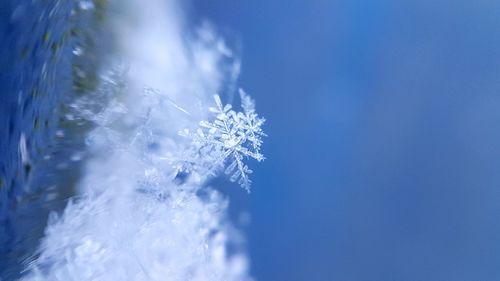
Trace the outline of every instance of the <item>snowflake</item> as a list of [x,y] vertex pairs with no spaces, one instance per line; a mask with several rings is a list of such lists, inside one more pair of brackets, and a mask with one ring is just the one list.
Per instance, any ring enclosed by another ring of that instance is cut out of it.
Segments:
[[214,96],[216,107],[212,107],[208,110],[215,115],[214,121],[201,121],[198,128],[195,133],[191,133],[186,129],[180,135],[192,137],[192,144],[191,151],[197,156],[190,159],[197,159],[188,163],[183,164],[184,169],[190,171],[195,170],[199,172],[204,171],[212,175],[223,169],[226,174],[232,182],[237,182],[242,187],[249,192],[251,183],[249,176],[252,172],[244,162],[244,158],[252,158],[258,161],[262,161],[266,158],[259,152],[262,144],[262,137],[266,136],[261,127],[264,123],[265,119],[258,116],[255,110],[255,103],[244,91],[240,89],[241,106],[244,112],[235,112],[230,104],[224,105],[218,95]]

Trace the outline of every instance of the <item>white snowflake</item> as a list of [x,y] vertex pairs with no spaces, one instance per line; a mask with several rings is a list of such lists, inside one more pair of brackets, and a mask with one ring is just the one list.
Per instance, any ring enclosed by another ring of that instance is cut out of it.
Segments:
[[265,119],[258,116],[255,110],[255,103],[244,91],[240,89],[241,106],[244,112],[235,112],[230,104],[224,105],[218,95],[214,96],[216,106],[209,109],[215,116],[214,121],[201,121],[197,130],[193,134],[186,129],[180,134],[192,138],[192,146],[190,149],[191,152],[190,159],[197,159],[188,163],[183,163],[183,169],[189,172],[194,171],[216,175],[222,168],[232,182],[238,182],[245,190],[250,191],[251,181],[249,176],[252,172],[244,162],[244,158],[252,158],[258,161],[262,161],[266,158],[259,152],[262,144],[262,137],[266,136],[261,127],[264,123]]

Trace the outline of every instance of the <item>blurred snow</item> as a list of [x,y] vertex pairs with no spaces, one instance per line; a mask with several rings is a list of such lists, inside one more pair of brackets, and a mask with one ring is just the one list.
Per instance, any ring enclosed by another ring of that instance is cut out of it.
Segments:
[[[180,8],[175,1],[149,0],[146,6],[141,0],[130,0],[113,3],[119,12],[112,23],[119,36],[119,52],[117,56],[127,67],[110,66],[101,76],[101,86],[94,94],[84,97],[73,105],[75,118],[91,120],[96,126],[87,138],[88,149],[93,156],[86,165],[78,196],[70,202],[61,216],[52,215],[39,251],[39,256],[27,266],[27,273],[23,280],[249,280],[247,258],[242,250],[243,240],[239,233],[229,223],[226,216],[227,201],[215,190],[205,187],[205,178],[192,176],[182,182],[176,181],[176,156],[188,140],[178,136],[179,129],[196,127],[200,119],[206,114],[213,95],[219,91],[225,81],[236,79],[234,69],[239,69],[239,64],[229,49],[209,25],[203,24],[197,32],[190,33],[184,24]],[[104,95],[109,97],[109,105],[101,111],[97,105]],[[154,91],[143,90],[149,87],[158,89]]]

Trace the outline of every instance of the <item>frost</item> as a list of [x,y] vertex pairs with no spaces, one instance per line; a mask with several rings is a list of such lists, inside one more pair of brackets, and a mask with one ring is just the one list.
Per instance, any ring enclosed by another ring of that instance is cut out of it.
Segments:
[[[211,29],[202,29],[205,35],[187,40],[176,7],[177,1],[149,0],[146,4],[139,0],[116,1],[127,12],[123,15],[115,15],[120,49],[116,59],[112,56],[109,64],[104,64],[98,88],[69,106],[69,112],[80,125],[94,128],[86,136],[86,156],[82,161],[82,175],[76,187],[77,193],[60,216],[52,215],[36,254],[26,261],[26,269],[21,280],[38,281],[107,280],[232,281],[251,281],[243,236],[232,225],[227,214],[228,198],[206,184],[208,176],[226,171],[231,179],[250,189],[250,170],[244,162],[249,158],[264,160],[260,150],[264,134],[261,129],[264,120],[255,113],[254,102],[241,91],[241,112],[237,112],[216,97],[214,108],[209,111],[206,105],[212,103],[212,93],[231,92],[239,67],[239,61],[219,46],[222,41]],[[182,137],[177,133],[184,128],[190,128],[183,131],[187,137]],[[129,13],[134,15],[135,21],[129,21]],[[122,60],[126,67],[120,67]]]
[[194,133],[186,129],[179,133],[192,139],[192,146],[189,148],[191,153],[190,158],[192,159],[198,156],[198,161],[182,164],[184,170],[215,175],[222,169],[232,182],[237,182],[243,188],[249,192],[251,185],[251,181],[249,176],[253,171],[244,163],[244,159],[252,158],[258,161],[262,161],[266,158],[259,152],[262,144],[262,137],[266,136],[262,129],[265,119],[258,116],[255,110],[255,103],[244,91],[240,89],[240,93],[242,112],[235,112],[230,104],[224,105],[218,95],[214,95],[215,107],[210,107],[209,111],[214,115],[214,120],[210,121],[204,120],[199,123],[199,127]]

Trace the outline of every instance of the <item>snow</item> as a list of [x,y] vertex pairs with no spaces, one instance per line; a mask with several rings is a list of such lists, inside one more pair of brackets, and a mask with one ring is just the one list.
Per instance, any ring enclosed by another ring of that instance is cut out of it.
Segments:
[[[249,157],[261,162],[264,158],[260,151],[263,119],[256,114],[254,102],[241,91],[242,112],[235,112],[230,105],[223,105],[219,96],[215,96],[215,107],[207,110],[214,94],[236,79],[235,69],[239,69],[239,61],[212,28],[202,25],[195,36],[186,41],[186,31],[175,1],[150,0],[146,5],[141,0],[129,0],[117,2],[121,9],[134,16],[133,22],[125,15],[115,15],[114,27],[120,35],[121,53],[118,59],[126,64],[112,63],[101,75],[101,85],[95,93],[85,96],[71,105],[73,119],[93,123],[95,127],[85,140],[92,156],[86,163],[83,177],[79,185],[79,195],[72,199],[61,216],[52,214],[36,258],[27,265],[24,280],[161,280],[184,281],[188,280],[239,281],[252,280],[249,274],[249,262],[244,250],[244,240],[240,232],[232,226],[227,217],[228,199],[206,184],[207,180],[223,171],[249,191],[251,169],[242,161]],[[104,100],[108,105],[101,107]],[[207,165],[215,160],[214,166]]]

